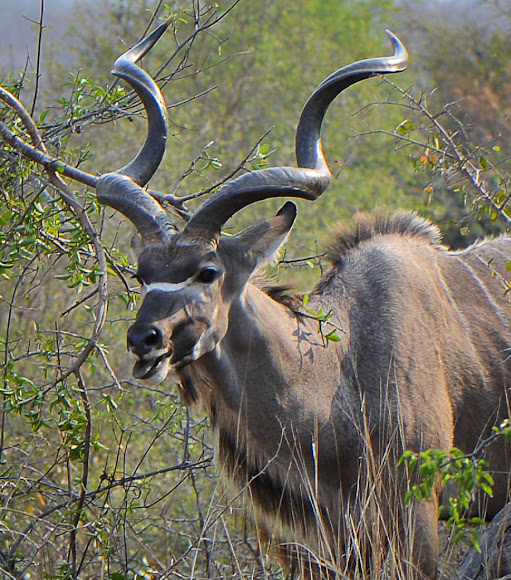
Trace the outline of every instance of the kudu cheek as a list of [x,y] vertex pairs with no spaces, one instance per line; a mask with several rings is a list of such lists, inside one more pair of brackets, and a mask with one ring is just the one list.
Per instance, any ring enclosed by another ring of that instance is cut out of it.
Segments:
[[178,368],[196,360],[196,348],[199,343],[201,338],[207,331],[207,325],[203,322],[194,321],[194,322],[177,327],[172,333],[170,340],[172,353],[170,362],[174,366]]
[[196,344],[194,348],[192,354],[195,361],[205,354],[214,350],[221,338],[214,329],[210,327],[202,334],[199,340]]

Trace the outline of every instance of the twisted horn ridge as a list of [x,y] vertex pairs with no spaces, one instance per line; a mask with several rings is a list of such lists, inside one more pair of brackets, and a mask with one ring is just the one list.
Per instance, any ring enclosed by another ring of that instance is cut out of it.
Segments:
[[400,40],[391,31],[386,31],[391,40],[394,52],[393,56],[359,61],[339,69],[324,80],[316,89],[306,103],[301,114],[296,133],[296,150],[297,168],[283,167],[266,169],[249,173],[235,179],[225,185],[201,207],[188,223],[183,233],[196,237],[217,239],[223,226],[229,218],[245,206],[264,199],[279,197],[293,197],[314,200],[329,187],[331,174],[322,150],[320,136],[322,123],[328,108],[334,99],[346,88],[362,80],[376,75],[400,72],[406,68],[408,55],[406,49]]
[[400,72],[407,68],[408,54],[405,47],[398,37],[390,31],[385,30],[392,43],[394,53],[391,57],[386,57],[362,60],[346,66],[336,71],[323,80],[309,98],[303,108],[296,132],[296,157],[298,166],[312,168],[321,171],[329,171],[322,151],[320,133],[324,117],[332,101],[343,91],[350,86],[362,80],[378,75]]
[[322,173],[313,170],[288,167],[279,167],[261,170],[245,174],[227,183],[198,210],[186,225],[183,234],[193,237],[208,238],[215,241],[220,234],[223,226],[234,214],[248,205],[261,200],[278,197],[296,197],[313,201],[328,187],[330,180],[330,172]]
[[164,99],[158,86],[149,74],[136,64],[154,45],[170,24],[171,20],[167,20],[140,42],[117,59],[111,73],[125,80],[135,91],[142,102],[147,113],[148,127],[145,141],[141,149],[133,160],[117,171],[103,175],[99,178],[96,187],[98,201],[115,209],[123,214],[133,223],[144,238],[152,237],[165,238],[176,229],[159,203],[143,188],[158,169],[166,149],[168,126],[167,108]]
[[135,64],[151,49],[170,24],[170,19],[157,28],[147,37],[116,60],[112,70],[112,74],[121,78],[128,82],[138,95],[146,110],[148,121],[148,128],[145,142],[135,158],[117,172],[132,178],[134,182],[141,186],[145,186],[157,170],[165,153],[168,128],[168,118],[166,105],[160,90],[151,76],[144,70]]

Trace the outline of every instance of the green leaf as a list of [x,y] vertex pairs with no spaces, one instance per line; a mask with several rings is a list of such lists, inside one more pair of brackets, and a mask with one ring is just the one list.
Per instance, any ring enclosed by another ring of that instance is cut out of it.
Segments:
[[415,126],[414,125],[410,120],[406,119],[405,120],[401,122],[398,126],[395,131],[398,135],[405,135],[410,132],[414,130]]
[[471,543],[473,547],[478,553],[482,553],[481,547],[480,547],[479,543],[479,539],[477,531],[472,531],[470,535],[470,537]]
[[325,336],[326,340],[329,342],[340,342],[341,340],[341,338],[336,334],[337,332],[336,328],[326,335]]

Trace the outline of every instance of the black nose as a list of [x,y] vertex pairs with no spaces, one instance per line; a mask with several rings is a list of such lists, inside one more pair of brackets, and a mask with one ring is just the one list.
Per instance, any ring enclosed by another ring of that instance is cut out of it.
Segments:
[[163,346],[163,335],[161,330],[157,326],[145,327],[137,327],[137,325],[133,325],[128,331],[127,336],[127,346],[129,350],[138,356],[142,357],[152,352],[150,351],[161,349]]

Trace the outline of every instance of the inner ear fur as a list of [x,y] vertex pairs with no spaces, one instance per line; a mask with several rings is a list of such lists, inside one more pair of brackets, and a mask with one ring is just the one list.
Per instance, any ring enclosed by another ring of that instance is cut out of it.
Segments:
[[297,209],[295,204],[291,202],[287,202],[276,215],[276,216],[266,221],[248,228],[233,237],[238,243],[247,249],[247,254],[254,260],[254,269],[263,264],[271,261],[276,258],[277,253],[282,245],[286,240],[295,221],[297,213]]

